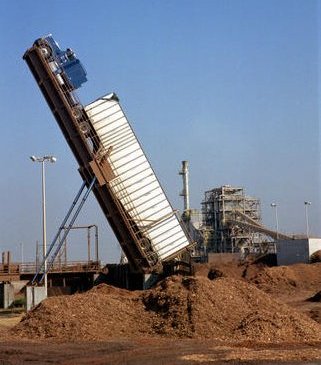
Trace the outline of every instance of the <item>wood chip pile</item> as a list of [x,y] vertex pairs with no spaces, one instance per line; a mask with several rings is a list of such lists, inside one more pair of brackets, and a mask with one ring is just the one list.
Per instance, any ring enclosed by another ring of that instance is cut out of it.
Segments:
[[13,330],[14,335],[30,338],[54,338],[60,340],[104,340],[116,338],[159,337],[190,338],[221,340],[236,342],[240,341],[271,342],[321,341],[321,326],[310,318],[286,305],[278,302],[268,294],[243,280],[223,276],[210,281],[205,275],[186,278],[175,276],[166,279],[150,290],[132,292],[102,284],[83,294],[48,298],[26,316]]
[[305,290],[316,290],[320,291],[321,285],[321,263],[315,263],[313,264],[297,264],[288,266],[270,267],[265,267],[255,274],[250,280],[253,283],[259,288],[269,293],[276,294],[287,292],[288,293],[304,289]]

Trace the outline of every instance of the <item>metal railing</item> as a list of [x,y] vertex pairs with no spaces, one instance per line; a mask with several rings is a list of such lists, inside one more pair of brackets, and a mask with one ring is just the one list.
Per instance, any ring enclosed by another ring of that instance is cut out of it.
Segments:
[[[83,272],[93,272],[101,270],[101,265],[100,261],[70,261],[68,262],[58,263],[54,263],[49,273]],[[31,262],[33,263],[28,263],[18,264],[14,263],[9,265],[0,264],[0,275],[12,275],[17,274],[15,275],[28,274],[35,274],[39,268],[38,264]]]

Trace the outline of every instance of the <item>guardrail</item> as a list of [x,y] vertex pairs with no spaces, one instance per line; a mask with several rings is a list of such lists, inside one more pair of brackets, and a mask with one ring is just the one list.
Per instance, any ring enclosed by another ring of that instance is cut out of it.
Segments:
[[[59,263],[61,262],[55,263],[49,273],[77,272],[89,272],[98,271],[101,269],[101,265],[100,261],[68,261],[70,262]],[[32,263],[25,263],[21,264],[14,263],[10,264],[0,264],[0,275],[11,274],[9,275],[34,274],[38,271],[39,265]]]

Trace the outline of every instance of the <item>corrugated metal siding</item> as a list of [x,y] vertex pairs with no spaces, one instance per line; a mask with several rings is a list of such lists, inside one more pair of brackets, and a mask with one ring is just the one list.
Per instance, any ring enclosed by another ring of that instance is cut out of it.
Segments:
[[86,106],[85,110],[105,150],[112,148],[108,158],[116,178],[109,183],[115,195],[121,202],[127,212],[135,223],[150,241],[153,248],[162,260],[166,259],[182,249],[191,245],[164,193],[131,127],[118,102],[106,96]]
[[279,266],[286,265],[290,265],[298,263],[309,263],[308,240],[306,239],[299,239],[297,240],[280,240],[276,242],[277,256],[277,263]]

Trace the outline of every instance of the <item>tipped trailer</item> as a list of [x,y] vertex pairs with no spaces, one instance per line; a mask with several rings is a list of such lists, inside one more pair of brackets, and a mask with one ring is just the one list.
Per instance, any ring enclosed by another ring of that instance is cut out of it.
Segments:
[[[175,271],[175,266],[181,267],[183,256],[187,265],[190,258],[189,251],[192,243],[177,213],[172,208],[137,138],[120,105],[118,97],[113,93],[100,98],[86,106],[82,105],[75,91],[87,80],[86,71],[71,49],[62,51],[51,35],[35,40],[32,47],[25,52],[23,58],[27,63],[79,165],[79,172],[87,188],[93,192],[102,210],[117,238],[128,260],[132,273],[148,274],[161,273],[165,270]],[[52,258],[52,263],[59,250],[59,245]]]

